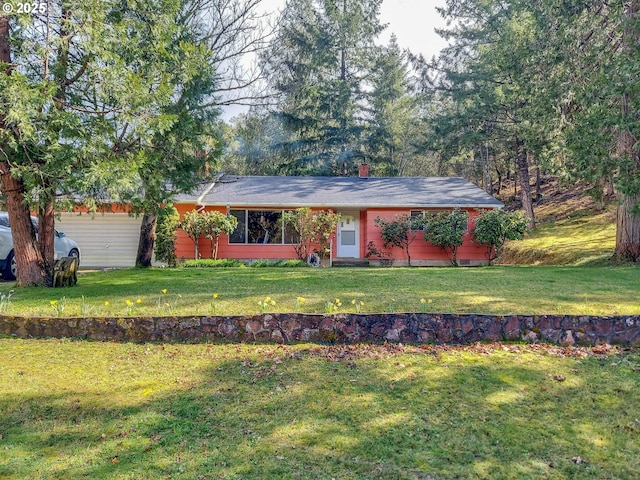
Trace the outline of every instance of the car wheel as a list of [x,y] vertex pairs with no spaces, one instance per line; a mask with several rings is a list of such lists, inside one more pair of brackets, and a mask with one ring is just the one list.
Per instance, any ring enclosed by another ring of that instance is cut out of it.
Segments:
[[79,268],[80,260],[80,255],[78,249],[75,248],[70,251],[68,256],[71,257],[75,257],[77,260],[77,265]]
[[5,267],[2,273],[4,280],[16,280],[16,275],[17,267],[13,249],[7,257]]

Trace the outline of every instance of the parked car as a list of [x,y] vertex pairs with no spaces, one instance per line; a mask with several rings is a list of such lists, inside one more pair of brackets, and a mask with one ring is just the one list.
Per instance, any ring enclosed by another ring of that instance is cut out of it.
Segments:
[[[4,279],[13,280],[16,278],[16,265],[14,253],[12,234],[9,221],[9,217],[7,212],[0,212],[0,271]],[[80,261],[80,249],[78,244],[70,238],[65,236],[65,234],[56,230],[54,242],[54,259],[58,259],[62,257],[69,256],[78,257],[78,265]],[[38,219],[32,216],[31,218],[35,228],[38,229]]]

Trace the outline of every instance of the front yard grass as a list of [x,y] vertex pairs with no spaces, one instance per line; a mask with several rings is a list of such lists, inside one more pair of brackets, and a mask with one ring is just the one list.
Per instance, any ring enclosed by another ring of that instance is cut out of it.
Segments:
[[536,267],[494,266],[478,268],[278,268],[243,269],[234,268],[194,269],[127,269],[81,274],[77,287],[56,289],[34,288],[12,290],[12,283],[0,284],[0,310],[4,313],[37,316],[97,316],[253,314],[263,311],[325,313],[327,302],[341,301],[337,312],[356,312],[353,300],[360,304],[362,313],[375,312],[426,311],[448,313],[527,314],[590,314],[595,315],[640,314],[640,269],[633,267]]
[[143,479],[386,479],[615,479],[636,478],[640,468],[640,421],[637,407],[640,388],[640,354],[637,350],[567,349],[537,345],[476,345],[465,347],[340,346],[296,345],[292,346],[248,345],[119,344],[62,340],[0,339],[0,479]]

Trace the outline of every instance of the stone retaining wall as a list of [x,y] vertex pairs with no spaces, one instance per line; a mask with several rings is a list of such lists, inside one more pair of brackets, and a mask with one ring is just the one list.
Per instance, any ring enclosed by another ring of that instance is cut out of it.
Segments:
[[0,315],[0,334],[28,338],[65,337],[86,339],[145,342],[150,341],[213,341],[258,342],[382,343],[386,342],[452,344],[472,343],[478,341],[522,340],[532,342],[540,341],[568,345],[587,345],[609,344],[640,345],[640,316],[610,316],[606,317],[561,315],[503,316],[467,314],[396,313],[382,314],[339,314],[329,315],[281,313],[247,316],[235,316],[108,318],[30,318]]

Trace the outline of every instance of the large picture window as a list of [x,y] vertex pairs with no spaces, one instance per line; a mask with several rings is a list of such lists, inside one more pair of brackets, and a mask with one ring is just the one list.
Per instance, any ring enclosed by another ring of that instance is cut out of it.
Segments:
[[238,221],[237,227],[229,237],[229,242],[236,244],[294,244],[298,242],[297,235],[294,229],[284,223],[282,211],[278,210],[231,210],[230,215],[236,217]]

